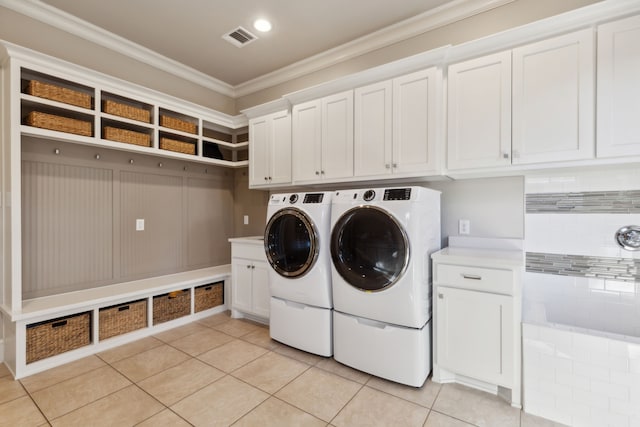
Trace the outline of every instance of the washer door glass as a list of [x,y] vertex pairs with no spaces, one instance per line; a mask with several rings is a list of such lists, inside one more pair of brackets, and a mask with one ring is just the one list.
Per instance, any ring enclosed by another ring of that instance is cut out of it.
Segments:
[[409,246],[406,234],[402,226],[388,213],[381,209],[374,206],[362,206],[351,209],[341,216],[333,228],[331,240],[331,253],[333,263],[337,271],[346,282],[358,289],[365,291],[380,291],[392,286],[404,272],[408,264],[409,258]]
[[313,266],[318,255],[318,246],[317,233],[315,227],[308,217],[300,210],[293,208],[287,208],[279,211],[271,217],[266,227],[264,241],[267,260],[275,271],[282,276],[291,278],[302,276]]

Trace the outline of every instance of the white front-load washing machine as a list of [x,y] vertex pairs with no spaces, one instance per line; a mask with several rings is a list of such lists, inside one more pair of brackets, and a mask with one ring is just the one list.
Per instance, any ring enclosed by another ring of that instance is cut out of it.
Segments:
[[274,194],[270,196],[267,212],[267,222],[264,239],[265,252],[271,268],[269,272],[271,300],[270,305],[270,333],[272,338],[290,346],[312,353],[324,356],[332,356],[332,298],[329,241],[332,192]]
[[440,192],[413,185],[413,187],[342,190],[334,192],[332,205],[331,234],[332,281],[334,312],[334,358],[342,363],[387,379],[414,386],[422,386],[430,371],[431,303],[430,254],[440,249]]

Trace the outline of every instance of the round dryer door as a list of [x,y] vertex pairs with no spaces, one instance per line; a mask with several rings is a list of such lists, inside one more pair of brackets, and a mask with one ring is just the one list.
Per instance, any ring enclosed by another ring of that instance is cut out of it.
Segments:
[[305,213],[295,208],[285,208],[275,213],[270,219],[266,227],[264,242],[267,259],[274,270],[282,276],[292,278],[301,276],[310,270],[318,256],[318,241],[316,228]]
[[350,209],[340,217],[333,228],[331,240],[331,253],[333,263],[337,271],[347,283],[363,291],[381,291],[391,286],[399,279],[406,269],[409,259],[409,243],[404,228],[387,212],[377,207],[369,205]]

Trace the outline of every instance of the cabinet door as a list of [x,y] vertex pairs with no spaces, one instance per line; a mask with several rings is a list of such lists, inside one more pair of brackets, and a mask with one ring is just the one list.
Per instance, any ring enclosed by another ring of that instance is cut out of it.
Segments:
[[387,81],[355,89],[354,94],[354,103],[355,107],[354,118],[354,175],[359,177],[391,174],[392,160],[392,81]]
[[392,165],[394,173],[404,173],[434,171],[437,169],[436,157],[437,103],[437,81],[438,73],[435,67],[393,79],[393,160]]
[[513,50],[513,163],[532,163],[581,159],[588,159],[594,157],[594,87],[595,83],[594,52],[594,35],[591,29],[577,32],[527,45]]
[[511,297],[500,295],[443,287],[437,287],[436,292],[436,319],[437,363],[442,367],[453,372],[473,378],[500,385],[511,386],[513,365],[510,361],[512,356],[513,314],[513,305]]
[[270,161],[270,184],[282,184],[291,182],[291,124],[291,117],[288,111],[283,111],[270,115],[270,122],[271,127],[270,134],[270,151],[269,155]]
[[232,308],[245,312],[252,312],[252,261],[244,259],[234,258],[232,260]]
[[322,130],[321,125],[321,100],[315,100],[293,106],[292,114],[292,125],[293,181],[315,181],[320,179],[322,150],[321,143]]
[[338,94],[323,98],[322,103],[322,157],[321,178],[326,179],[345,178],[353,176],[353,140],[354,136],[353,129],[353,91],[349,90]]
[[263,262],[254,262],[252,270],[253,277],[252,278],[253,283],[252,284],[252,304],[253,308],[252,312],[256,315],[269,319],[270,309],[269,271],[269,267],[267,263]]
[[511,52],[503,52],[451,65],[448,69],[448,131],[447,144],[449,169],[457,169],[504,166],[510,164],[511,148]]
[[257,118],[249,120],[250,147],[249,166],[249,182],[250,186],[258,186],[268,184],[269,169],[271,146],[269,135],[270,129],[270,121],[268,116]]
[[611,157],[631,155],[640,155],[640,15],[605,24],[598,27],[598,37],[597,118],[597,157]]

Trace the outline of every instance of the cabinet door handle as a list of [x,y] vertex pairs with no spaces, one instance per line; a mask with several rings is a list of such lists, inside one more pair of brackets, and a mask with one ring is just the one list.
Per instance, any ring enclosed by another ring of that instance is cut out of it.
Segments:
[[444,299],[444,295],[442,293],[438,293],[438,299]]
[[390,164],[385,164],[385,168],[388,169],[390,169]]
[[323,175],[325,174],[325,171],[323,170],[322,169],[320,173]]
[[250,265],[246,265],[246,268],[249,269],[252,267]]
[[320,175],[320,172],[319,171],[315,171],[316,176],[317,175]]
[[478,275],[466,274],[462,273],[462,277],[465,279],[474,280],[482,280],[482,277]]
[[252,264],[251,269],[255,269],[255,265],[253,265]]
[[397,168],[397,163],[393,163],[392,166],[394,169]]
[[509,154],[505,152],[504,154],[503,152],[503,158],[505,159],[509,159]]

